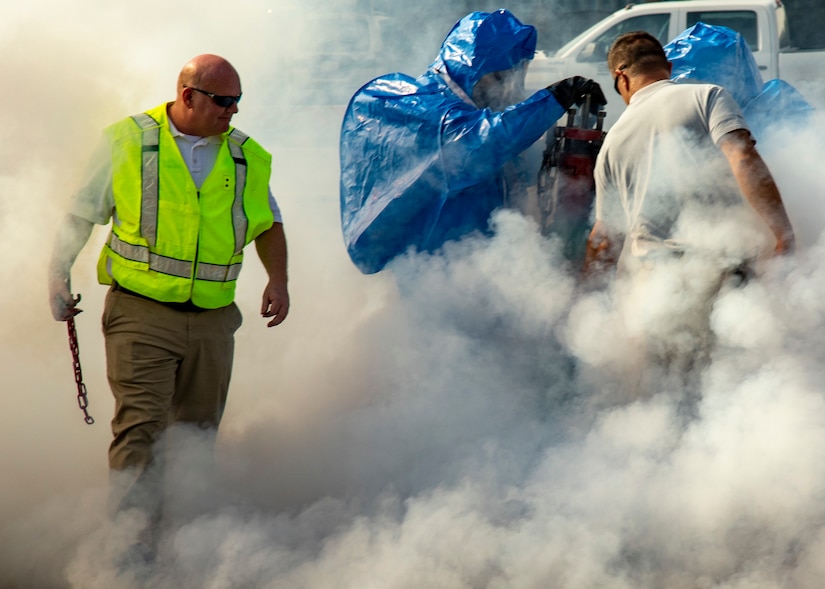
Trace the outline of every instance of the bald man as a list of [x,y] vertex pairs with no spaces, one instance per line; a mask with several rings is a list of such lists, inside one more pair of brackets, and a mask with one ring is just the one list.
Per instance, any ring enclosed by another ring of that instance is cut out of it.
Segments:
[[234,333],[243,321],[233,298],[245,246],[253,241],[269,278],[263,293],[261,312],[269,327],[279,325],[288,314],[287,251],[280,210],[269,189],[271,157],[258,143],[230,125],[242,95],[240,77],[230,62],[216,55],[197,55],[180,72],[175,100],[109,126],[57,237],[50,268],[50,302],[54,319],[63,322],[80,312],[70,290],[70,269],[96,224],[113,226],[98,262],[98,281],[109,286],[103,314],[108,379],[116,402],[108,464],[113,471],[125,473],[126,483],[118,507],[139,507],[155,519],[159,512],[159,472],[156,448],[163,432],[173,423],[189,423],[215,434],[225,407],[233,360]]

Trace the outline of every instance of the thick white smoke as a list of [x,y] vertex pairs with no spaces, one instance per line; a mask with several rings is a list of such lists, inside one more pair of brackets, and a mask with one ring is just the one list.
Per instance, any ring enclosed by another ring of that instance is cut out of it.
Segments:
[[[710,316],[717,347],[700,381],[701,396],[686,410],[685,391],[656,381],[637,399],[620,386],[638,356],[612,292],[581,293],[555,242],[541,238],[531,222],[512,212],[497,215],[495,239],[471,238],[449,247],[444,257],[415,256],[398,260],[388,272],[362,277],[348,260],[341,241],[337,205],[337,107],[287,113],[257,97],[278,90],[272,64],[283,45],[264,29],[277,3],[87,3],[82,9],[41,1],[13,7],[0,26],[5,50],[0,116],[6,133],[0,160],[3,308],[0,372],[4,381],[4,425],[0,429],[0,587],[42,589],[135,587],[232,589],[255,587],[624,588],[724,589],[819,588],[824,574],[825,400],[823,393],[825,254],[821,176],[823,122],[759,145],[778,181],[800,238],[799,253],[791,260],[763,262],[759,278],[721,293]],[[222,53],[241,71],[245,94],[236,123],[274,152],[273,188],[284,212],[290,249],[292,309],[286,324],[268,331],[257,314],[264,273],[251,254],[237,296],[246,320],[238,335],[233,384],[212,470],[196,435],[180,430],[170,486],[169,515],[156,568],[117,568],[120,558],[143,524],[129,513],[112,522],[106,517],[108,421],[112,412],[99,325],[104,289],[95,283],[94,264],[104,232],[97,232],[75,265],[73,287],[85,300],[77,323],[94,427],[82,423],[64,326],[51,320],[46,299],[45,272],[55,228],[103,125],[171,98],[178,69],[192,56],[204,52]],[[633,317],[639,320],[680,308],[683,292],[665,280]],[[727,223],[731,239],[746,229]],[[283,134],[298,126],[301,136]]]

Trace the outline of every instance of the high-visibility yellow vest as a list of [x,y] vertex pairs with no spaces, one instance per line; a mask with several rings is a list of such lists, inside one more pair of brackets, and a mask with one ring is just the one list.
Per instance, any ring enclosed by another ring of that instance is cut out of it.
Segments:
[[166,109],[164,105],[125,119],[106,129],[112,156],[112,186],[115,208],[112,231],[99,259],[98,278],[102,284],[110,284],[114,280],[125,288],[162,302],[192,302],[197,306],[210,309],[226,306],[234,300],[236,281],[242,265],[244,247],[273,224],[268,188],[272,158],[260,145],[237,129],[231,128],[225,133],[213,169],[198,190],[170,131]]

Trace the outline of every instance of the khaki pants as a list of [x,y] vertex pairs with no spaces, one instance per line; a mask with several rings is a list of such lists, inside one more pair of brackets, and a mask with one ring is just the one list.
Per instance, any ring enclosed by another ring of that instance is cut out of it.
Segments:
[[157,449],[163,432],[173,423],[188,423],[216,431],[224,411],[231,374],[234,349],[234,333],[241,326],[242,316],[234,303],[221,309],[201,311],[181,311],[157,302],[111,288],[106,298],[102,323],[106,349],[108,378],[115,401],[115,413],[111,423],[114,438],[109,449],[109,467],[117,473],[120,498],[116,508],[140,507],[147,510],[153,520],[159,509],[163,457]]
[[662,390],[680,390],[688,397],[697,395],[701,373],[708,364],[715,340],[710,323],[712,307],[721,289],[732,280],[734,268],[727,267],[713,259],[685,254],[681,257],[661,256],[654,260],[626,259],[620,279],[620,307],[629,345],[627,370],[623,389],[628,400],[648,397]]

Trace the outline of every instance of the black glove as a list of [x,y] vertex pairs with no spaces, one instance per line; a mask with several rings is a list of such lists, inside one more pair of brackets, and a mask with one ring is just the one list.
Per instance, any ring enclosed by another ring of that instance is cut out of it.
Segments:
[[593,80],[579,76],[575,76],[557,82],[546,87],[551,92],[562,107],[566,110],[570,108],[575,104],[580,105],[584,102],[586,95],[590,94],[590,111],[592,115],[597,115],[602,106],[606,105],[607,101],[598,83]]

